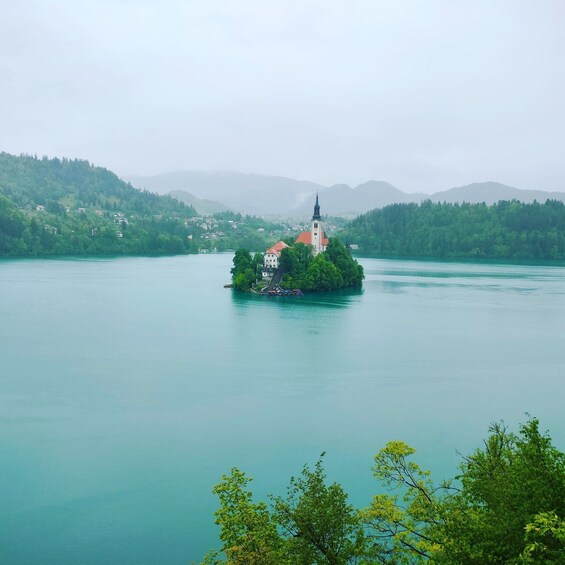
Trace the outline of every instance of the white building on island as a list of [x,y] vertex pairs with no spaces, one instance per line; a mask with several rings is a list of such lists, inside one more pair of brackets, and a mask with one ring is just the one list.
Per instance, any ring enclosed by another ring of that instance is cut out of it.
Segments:
[[264,268],[267,269],[276,270],[279,265],[279,260],[283,249],[289,247],[285,242],[279,241],[274,245],[270,248],[266,250],[264,257]]

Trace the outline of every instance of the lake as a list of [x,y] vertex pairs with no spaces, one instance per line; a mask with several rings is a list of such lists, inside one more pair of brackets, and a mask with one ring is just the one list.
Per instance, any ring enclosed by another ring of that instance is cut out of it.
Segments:
[[254,477],[252,488],[258,496],[283,493],[290,477],[324,452],[329,479],[341,482],[356,505],[365,506],[380,488],[371,475],[372,457],[388,440],[401,439],[417,448],[416,460],[440,478],[455,475],[460,456],[479,446],[492,421],[502,419],[514,430],[527,412],[540,418],[542,429],[549,429],[556,445],[565,451],[565,267],[551,267],[361,259],[366,275],[363,291],[291,298],[271,298],[237,294],[222,285],[229,280],[231,254],[155,258],[12,260],[0,261],[0,561],[5,564],[185,563],[199,560],[210,547],[219,547],[213,513],[218,504],[210,488],[235,465]]

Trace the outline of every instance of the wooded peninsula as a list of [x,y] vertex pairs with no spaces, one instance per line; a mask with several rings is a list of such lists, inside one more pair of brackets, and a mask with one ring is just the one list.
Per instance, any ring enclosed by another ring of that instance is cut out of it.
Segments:
[[484,204],[456,204],[424,202],[420,204],[395,204],[363,214],[349,223],[340,235],[345,242],[357,244],[360,253],[386,257],[460,258],[510,260],[565,260],[565,203],[555,200],[548,200],[543,204],[535,202],[530,204],[513,201],[500,201],[491,207]]

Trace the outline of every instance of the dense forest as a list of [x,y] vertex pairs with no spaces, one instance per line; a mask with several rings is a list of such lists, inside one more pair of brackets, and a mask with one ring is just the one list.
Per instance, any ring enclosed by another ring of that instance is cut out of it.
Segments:
[[288,289],[299,288],[303,290],[324,291],[361,286],[364,276],[363,268],[351,256],[349,251],[338,237],[331,237],[325,251],[312,258],[311,247],[300,243],[294,244],[282,250],[280,264],[285,272],[280,287]]
[[483,204],[455,204],[424,202],[420,204],[395,204],[361,215],[349,223],[339,235],[349,244],[357,244],[361,253],[385,256],[535,260],[565,260],[565,203],[548,199],[544,204],[538,203],[525,204],[517,201],[503,201],[491,206]]
[[[327,291],[360,286],[364,277],[363,268],[351,255],[349,251],[337,237],[331,237],[326,250],[313,257],[311,246],[300,243],[293,243],[289,241],[290,245],[282,250],[280,260],[280,269],[285,273],[280,283],[281,288],[290,290],[297,289],[305,291]],[[238,249],[235,254],[231,271],[233,287],[239,291],[246,291],[266,285],[262,280],[263,255],[259,253],[253,255],[245,249]]]
[[225,213],[209,218],[199,218],[194,209],[170,197],[139,190],[119,179],[114,173],[83,160],[37,158],[25,155],[19,157],[0,152],[0,256],[93,255],[168,254],[228,250],[243,244],[262,250],[275,239],[271,232],[282,227],[251,217],[243,217],[239,214]]
[[346,493],[339,483],[327,484],[321,457],[313,469],[306,465],[299,476],[291,478],[286,496],[270,497],[270,503],[254,502],[249,486],[251,478],[235,467],[213,489],[221,504],[215,514],[222,546],[220,551],[211,551],[204,559],[204,564],[280,565],[411,564],[428,562],[442,564],[565,564],[565,454],[554,447],[548,434],[540,432],[538,420],[531,419],[515,434],[499,423],[492,425],[483,446],[462,459],[459,476],[450,481],[434,484],[429,472],[421,468],[413,459],[415,450],[401,441],[390,442],[375,455],[373,473],[385,494],[376,494],[365,509],[356,509],[350,504]]

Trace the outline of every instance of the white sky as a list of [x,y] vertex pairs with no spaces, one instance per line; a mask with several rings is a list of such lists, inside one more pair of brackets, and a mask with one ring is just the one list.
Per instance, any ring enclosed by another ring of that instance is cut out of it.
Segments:
[[565,1],[561,0],[365,0],[278,0],[111,0],[0,0],[0,151],[55,156],[81,157],[122,174],[153,174],[176,170],[230,170],[281,175],[329,184],[344,182],[353,185],[372,179],[388,181],[403,190],[432,192],[477,181],[494,180],[522,188],[565,190]]

